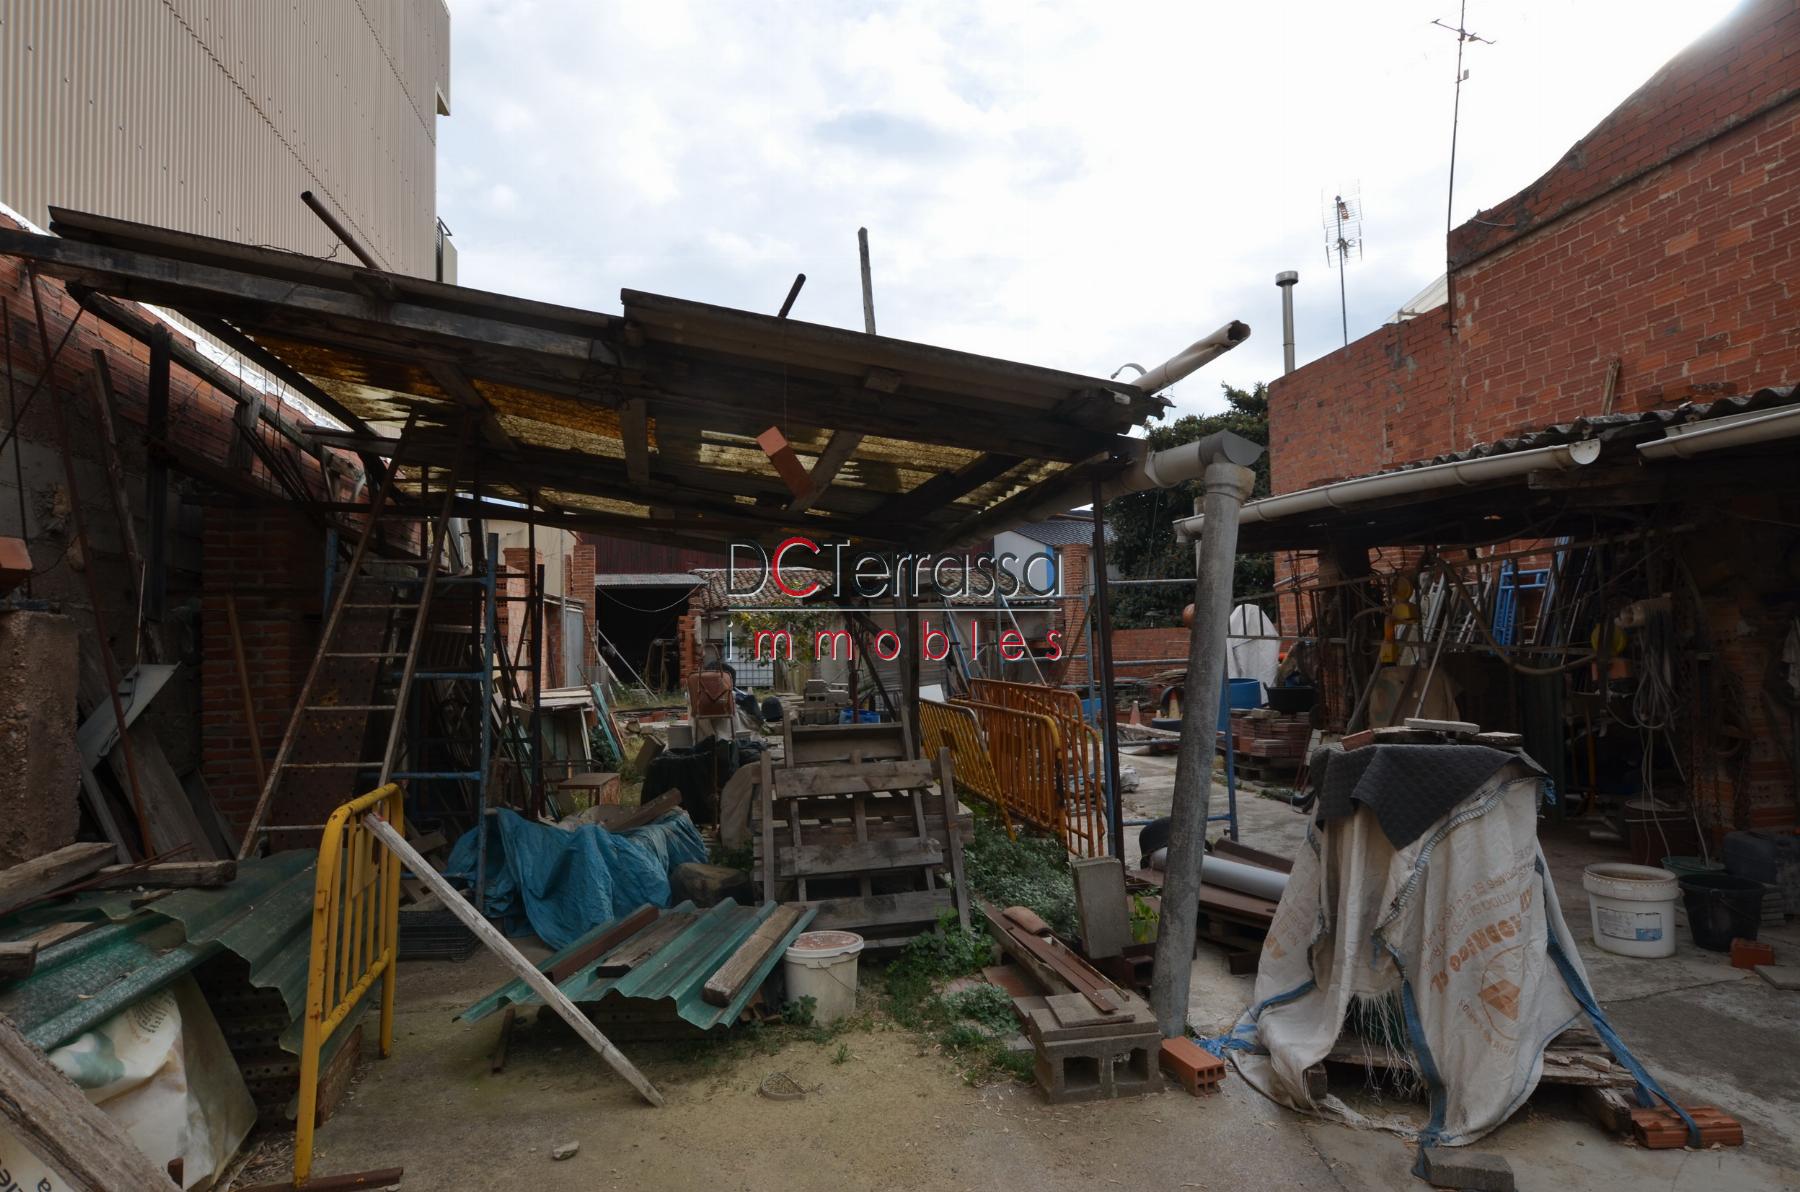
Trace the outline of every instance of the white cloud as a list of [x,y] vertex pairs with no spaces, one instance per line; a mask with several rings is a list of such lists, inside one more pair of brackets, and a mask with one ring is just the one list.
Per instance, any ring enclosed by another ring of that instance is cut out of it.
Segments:
[[[1455,38],[1429,21],[1455,18],[1454,3],[1262,5],[906,2],[893,5],[705,2],[648,4],[453,0],[455,115],[440,125],[441,211],[456,233],[464,283],[608,311],[625,286],[766,311],[776,308],[796,271],[809,274],[795,317],[859,328],[855,228],[870,227],[881,332],[1103,376],[1129,358],[1150,365],[1233,316],[1253,324],[1254,339],[1178,389],[1187,408],[1213,407],[1220,380],[1243,384],[1277,375],[1281,355],[1276,270],[1298,268],[1299,357],[1309,360],[1339,343],[1337,277],[1325,269],[1320,194],[1360,182],[1368,247],[1348,273],[1350,335],[1366,334],[1441,271]],[[1455,210],[1459,221],[1525,187],[1667,59],[1728,9],[1727,0],[1592,0],[1588,4],[1476,5],[1469,26],[1498,43],[1468,48]]]

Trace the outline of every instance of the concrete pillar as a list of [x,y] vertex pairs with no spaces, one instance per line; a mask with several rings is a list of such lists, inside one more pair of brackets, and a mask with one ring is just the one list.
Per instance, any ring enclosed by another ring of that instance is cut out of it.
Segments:
[[10,677],[0,687],[0,869],[75,842],[79,824],[79,757],[74,740],[77,720],[78,639],[76,625],[66,616],[43,612],[19,611],[0,614],[0,673]]

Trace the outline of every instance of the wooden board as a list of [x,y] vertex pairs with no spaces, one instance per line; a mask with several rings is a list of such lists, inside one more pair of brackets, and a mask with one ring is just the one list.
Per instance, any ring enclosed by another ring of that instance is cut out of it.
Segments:
[[777,877],[790,878],[803,875],[810,877],[880,872],[906,867],[943,865],[946,850],[936,841],[896,836],[859,842],[777,847]]
[[89,877],[107,864],[115,852],[111,843],[75,843],[0,871],[0,914],[41,899],[62,887]]
[[110,865],[99,870],[89,884],[91,889],[110,889],[142,887],[171,889],[178,888],[221,888],[236,878],[238,863],[234,860],[156,863],[148,865]]
[[790,716],[784,726],[785,766],[900,760],[910,757],[903,726],[897,723],[825,725],[806,725],[794,723]]
[[703,988],[703,997],[710,1004],[721,1007],[728,1006],[738,995],[751,976],[803,915],[805,909],[794,905],[785,905],[778,908],[745,940],[706,982]]
[[574,953],[564,958],[548,970],[551,981],[560,985],[585,967],[598,961],[608,953],[656,921],[659,916],[658,908],[647,905],[616,921],[614,925]]
[[862,928],[883,927],[932,922],[946,909],[953,909],[954,901],[950,889],[931,890],[812,901],[806,904],[817,908],[818,914],[811,925],[812,931],[839,930],[857,931]]
[[629,941],[604,958],[593,970],[602,977],[618,977],[627,974],[636,966],[653,956],[667,943],[686,929],[698,916],[690,912],[672,911],[661,916],[654,925],[631,937]]
[[681,805],[681,796],[679,790],[671,790],[644,804],[634,811],[608,825],[608,830],[614,832],[623,832],[652,823]]
[[774,773],[774,794],[777,799],[789,799],[823,795],[868,794],[915,789],[931,785],[935,778],[931,763],[924,761],[886,761],[859,764],[790,766]]

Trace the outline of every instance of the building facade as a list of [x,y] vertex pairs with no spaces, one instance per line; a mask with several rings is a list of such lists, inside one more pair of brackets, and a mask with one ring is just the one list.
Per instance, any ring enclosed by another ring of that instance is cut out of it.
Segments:
[[436,190],[436,119],[449,114],[450,17],[443,0],[384,0],[380,4],[314,0],[243,4],[210,0],[134,0],[97,4],[12,0],[0,10],[0,200],[38,227],[48,226],[50,206],[66,207],[242,242],[343,259],[348,255],[298,196],[313,191],[390,272],[440,277]]

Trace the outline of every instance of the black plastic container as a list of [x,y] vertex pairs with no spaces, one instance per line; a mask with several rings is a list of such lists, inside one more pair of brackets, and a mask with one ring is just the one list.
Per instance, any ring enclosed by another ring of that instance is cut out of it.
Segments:
[[1733,938],[1753,940],[1757,937],[1765,888],[1760,882],[1725,873],[1703,873],[1684,877],[1680,880],[1690,931],[1695,942],[1700,948],[1720,952],[1729,952]]

